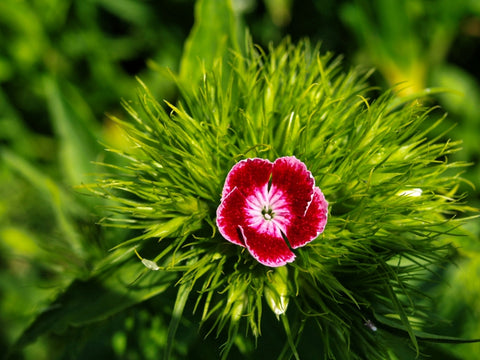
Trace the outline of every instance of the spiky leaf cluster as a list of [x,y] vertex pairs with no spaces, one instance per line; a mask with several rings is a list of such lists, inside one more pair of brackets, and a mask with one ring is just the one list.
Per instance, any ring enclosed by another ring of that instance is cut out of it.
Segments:
[[[180,99],[175,105],[160,101],[142,83],[137,102],[123,102],[130,117],[128,121],[117,119],[131,143],[130,150],[116,151],[123,158],[124,166],[111,166],[112,173],[99,181],[95,190],[116,202],[106,224],[139,230],[137,236],[117,247],[141,251],[149,240],[155,240],[154,253],[145,263],[153,271],[176,272],[179,290],[174,310],[176,316],[194,311],[206,327],[217,334],[227,333],[224,357],[240,335],[253,338],[270,335],[262,327],[262,321],[273,311],[281,320],[277,324],[285,330],[288,341],[281,356],[301,356],[302,348],[298,344],[303,333],[316,340],[318,357],[349,359],[385,359],[389,352],[386,340],[391,332],[403,335],[418,350],[419,329],[429,314],[422,307],[419,284],[437,264],[441,264],[448,250],[447,240],[460,223],[452,218],[464,206],[455,199],[458,164],[448,164],[448,155],[457,150],[457,143],[440,141],[428,135],[436,125],[429,116],[429,110],[416,101],[401,103],[389,92],[378,96],[367,84],[368,74],[357,69],[344,70],[333,54],[322,54],[306,42],[294,45],[287,41],[267,52],[249,45],[244,54],[233,54],[228,63],[219,60],[198,82],[179,83]],[[328,226],[318,239],[296,251],[297,261],[276,271],[256,262],[245,249],[231,244],[221,237],[215,227],[215,216],[226,174],[236,162],[247,157],[275,158],[293,154],[305,163],[330,204]]]

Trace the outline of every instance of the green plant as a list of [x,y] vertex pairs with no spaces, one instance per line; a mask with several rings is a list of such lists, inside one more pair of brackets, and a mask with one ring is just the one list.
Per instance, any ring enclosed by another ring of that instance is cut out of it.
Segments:
[[[392,92],[381,93],[367,84],[369,74],[356,69],[342,69],[340,60],[305,41],[295,45],[288,40],[264,50],[251,44],[226,2],[215,3],[205,0],[197,2],[197,23],[186,46],[179,76],[166,72],[177,84],[180,94],[178,102],[162,102],[141,80],[137,100],[122,102],[130,119],[111,115],[129,141],[109,150],[109,157],[97,165],[107,170],[96,183],[80,186],[99,196],[94,202],[107,210],[102,221],[114,249],[109,253],[80,240],[89,255],[82,271],[29,327],[16,342],[12,356],[39,337],[48,335],[63,356],[92,353],[96,338],[109,342],[110,356],[157,359],[161,351],[167,359],[208,353],[212,356],[254,358],[273,352],[280,358],[308,357],[310,353],[328,358],[410,358],[427,350],[426,341],[463,341],[424,332],[435,313],[423,289],[448,261],[456,235],[464,234],[462,213],[471,211],[457,191],[464,163],[448,161],[459,148],[458,142],[443,141],[444,135],[430,137],[441,122],[429,123],[431,110],[413,100],[397,99]],[[258,157],[272,160],[293,154],[305,163],[329,202],[329,221],[321,236],[296,252],[296,261],[274,270],[258,263],[241,248],[228,243],[218,232],[214,221],[226,175],[233,165],[246,158]],[[66,108],[55,84],[47,82],[52,98],[52,112],[61,115]],[[5,159],[21,173],[33,174],[8,151]],[[208,344],[223,345],[222,349],[204,347],[195,334],[198,322]],[[62,128],[65,148],[79,143],[68,143],[72,130],[67,121]],[[60,216],[71,216],[66,207],[55,208]],[[213,13],[219,21],[200,21]],[[38,184],[51,184],[46,178]],[[65,120],[75,116],[58,116]]]
[[[305,327],[316,324],[318,328],[305,336],[322,338],[319,350],[325,357],[384,358],[390,351],[384,340],[398,331],[408,337],[418,354],[420,340],[443,340],[421,332],[421,328],[430,317],[426,300],[417,287],[434,265],[442,265],[449,253],[448,239],[457,234],[463,221],[452,216],[470,209],[456,200],[455,190],[461,178],[448,175],[447,170],[464,167],[461,163],[450,163],[445,159],[458,148],[455,142],[442,143],[426,137],[430,130],[418,131],[430,112],[416,103],[403,104],[387,93],[372,101],[366,100],[370,91],[365,81],[366,75],[354,70],[343,72],[331,54],[320,55],[305,42],[295,47],[287,41],[265,54],[248,45],[245,54],[228,55],[229,63],[218,60],[203,75],[199,84],[179,82],[182,99],[177,105],[167,104],[167,111],[142,84],[137,103],[123,102],[133,122],[117,119],[131,142],[131,151],[117,151],[127,164],[123,166],[110,165],[115,172],[89,189],[117,203],[109,208],[116,216],[105,218],[106,225],[141,231],[138,236],[119,244],[106,266],[118,272],[115,255],[121,258],[136,249],[146,268],[143,272],[154,279],[178,283],[178,289],[169,336],[172,340],[189,298],[193,297],[195,312],[204,327],[209,324],[219,337],[228,328],[224,357],[234,343],[250,341],[238,330],[247,325],[247,333],[259,338],[265,313],[263,297],[279,316],[288,340],[282,354],[298,357],[302,349],[296,346]],[[214,219],[226,173],[237,160],[250,157],[276,158],[285,155],[295,155],[306,163],[331,205],[330,218],[323,235],[306,247],[297,250],[298,259],[290,265],[275,271],[259,264],[225,241],[216,231]],[[158,241],[157,245],[150,244],[148,253],[143,246],[153,239]],[[277,311],[285,302],[289,302],[287,311]]]

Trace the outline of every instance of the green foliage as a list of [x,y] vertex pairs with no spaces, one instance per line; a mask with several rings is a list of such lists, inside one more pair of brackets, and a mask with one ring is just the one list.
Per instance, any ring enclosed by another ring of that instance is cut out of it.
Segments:
[[[279,312],[290,340],[291,350],[296,358],[303,350],[295,347],[306,321],[312,321],[318,328],[308,337],[321,337],[320,348],[325,357],[347,358],[384,358],[388,354],[378,337],[392,329],[403,331],[418,353],[421,333],[417,332],[429,317],[425,301],[416,284],[425,279],[433,264],[442,264],[448,253],[447,240],[457,233],[462,221],[453,218],[454,214],[470,209],[456,200],[455,190],[460,179],[446,171],[464,167],[462,163],[449,163],[447,157],[457,150],[458,143],[438,141],[427,136],[437,124],[422,130],[430,111],[415,103],[398,106],[393,96],[387,93],[369,102],[372,91],[365,82],[366,75],[356,70],[342,71],[337,60],[330,54],[321,55],[305,41],[295,47],[287,41],[266,54],[249,45],[243,58],[239,53],[227,71],[222,63],[214,64],[211,71],[206,71],[199,86],[186,86],[179,81],[182,99],[177,105],[159,103],[142,83],[137,104],[123,103],[134,122],[116,121],[122,125],[132,145],[132,151],[117,152],[129,162],[112,177],[107,177],[92,189],[120,205],[109,208],[122,216],[105,219],[110,225],[143,230],[138,236],[117,246],[131,249],[152,238],[160,240],[154,258],[161,271],[178,272],[180,287],[175,307],[182,314],[186,296],[196,296],[195,305],[204,324],[212,324],[218,336],[227,327],[229,336],[223,353],[226,357],[242,325],[256,338],[262,333],[264,293],[271,308],[288,302],[286,292],[290,302],[288,310]],[[329,223],[321,237],[298,252],[300,257],[288,268],[287,280],[272,282],[278,271],[263,267],[220,237],[213,224],[225,175],[235,162],[246,157],[276,158],[285,155],[295,155],[306,163],[331,205]],[[377,334],[363,324],[371,320],[381,329]]]
[[[422,355],[445,359],[474,358],[479,344],[433,347],[431,341],[458,342],[458,337],[479,338],[478,317],[478,221],[459,220],[469,208],[455,192],[469,191],[474,203],[479,195],[459,179],[459,172],[478,186],[478,166],[465,168],[454,160],[470,162],[478,158],[478,72],[469,58],[476,59],[474,44],[479,8],[475,1],[432,3],[428,0],[387,3],[356,1],[273,1],[228,2],[203,0],[191,1],[140,2],[133,0],[58,1],[52,0],[25,2],[0,1],[0,294],[0,345],[4,350],[17,341],[11,357],[29,359],[76,358],[122,358],[137,359],[218,357],[241,358],[324,356],[411,359],[416,355],[415,343]],[[235,162],[245,157],[274,157],[292,154],[306,162],[331,205],[327,232],[300,253],[296,262],[275,272],[252,262],[239,248],[230,246],[215,230],[214,217],[225,175]],[[296,46],[280,40],[285,34],[322,41],[322,48],[357,56],[347,58],[379,69],[374,78],[361,71],[342,68],[339,59],[304,42]],[[426,86],[440,86],[454,91],[435,96],[450,116],[437,123],[444,110],[424,108],[415,101]],[[391,85],[404,80],[416,86],[411,98],[396,99],[397,90],[382,95],[369,84],[381,82],[379,74]],[[109,171],[95,184],[83,186],[102,196],[79,196],[70,186],[92,181],[92,172]],[[122,102],[131,116],[125,120],[118,98],[134,99],[137,85],[133,74],[141,76],[138,100]],[[245,38],[244,22],[257,42],[266,46],[254,49]],[[103,115],[106,110],[123,129],[123,134]],[[421,293],[425,292],[439,301],[435,308]],[[195,24],[188,40],[183,44],[195,14]],[[460,145],[448,138],[463,140],[463,151],[455,152]],[[431,321],[436,314],[451,322]],[[459,264],[454,268],[446,260],[451,257]],[[103,152],[98,140],[111,150]],[[454,253],[448,242],[461,249]],[[460,124],[446,133],[455,121]]]
[[137,274],[141,274],[140,263],[127,260],[119,263],[115,267],[88,281],[77,281],[72,284],[65,293],[59,296],[57,300],[50,305],[20,337],[12,351],[22,348],[46,333],[60,333],[69,327],[81,327],[107,319],[113,315],[149,298],[162,293],[171,285],[172,274],[165,272],[148,272],[139,278]]
[[410,85],[404,91],[417,91],[423,89],[428,83],[428,72],[433,68],[444,61],[452,44],[462,18],[478,11],[472,2],[468,0],[458,2],[454,4],[446,0],[434,1],[401,1],[395,0],[388,3],[380,1],[369,2],[360,0],[356,2],[345,4],[342,10],[342,15],[345,22],[350,28],[355,29],[354,34],[362,48],[362,55],[378,68],[383,76],[392,86],[405,81]]
[[196,22],[186,43],[180,66],[180,79],[184,82],[192,82],[199,81],[203,73],[203,69],[211,67],[216,62],[224,60],[228,60],[228,50],[240,51],[239,45],[244,34],[240,33],[242,28],[239,25],[240,19],[236,17],[229,1],[207,1],[201,0],[196,2],[195,13]]
[[[98,140],[121,144],[114,129],[106,122],[103,114],[107,110],[114,112],[120,108],[119,97],[134,93],[135,79],[131,74],[141,72],[155,90],[163,96],[171,96],[171,85],[146,69],[145,61],[150,58],[163,65],[170,65],[176,70],[183,43],[191,24],[188,18],[174,24],[149,5],[135,1],[68,1],[46,0],[22,2],[7,0],[0,3],[0,161],[0,308],[0,348],[7,349],[42,309],[47,308],[60,291],[66,289],[74,279],[86,280],[114,241],[125,238],[129,234],[114,231],[104,232],[96,223],[99,198],[80,196],[71,187],[92,179],[87,176],[96,171],[92,161],[106,158]],[[51,359],[59,348],[46,337],[16,355],[34,359]],[[188,9],[190,4],[170,4],[172,8]]]
[[[463,50],[454,48],[456,42],[461,44],[460,40],[470,37],[468,28],[477,23],[480,12],[478,7],[474,2],[467,0],[457,2],[453,4],[449,1],[394,1],[387,3],[380,1],[361,1],[345,4],[341,12],[344,22],[350,27],[360,46],[358,57],[376,67],[383,78],[391,86],[403,84],[399,93],[409,94],[418,92],[428,87],[443,87],[446,91],[438,97],[439,102],[450,114],[449,122],[458,125],[451,134],[456,138],[462,138],[464,151],[456,156],[460,159],[467,161],[476,161],[478,154],[478,147],[472,134],[476,134],[480,128],[478,102],[480,98],[480,87],[477,79],[449,59],[455,59],[458,63]],[[478,167],[469,169],[466,176],[470,181],[478,182]]]

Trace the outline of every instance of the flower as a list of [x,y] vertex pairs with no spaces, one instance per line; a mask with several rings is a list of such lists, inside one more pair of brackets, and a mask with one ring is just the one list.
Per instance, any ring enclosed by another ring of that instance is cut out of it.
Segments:
[[293,156],[277,158],[273,163],[265,159],[255,158],[243,160],[234,165],[227,176],[222,193],[222,199],[217,211],[217,217],[216,222],[220,232],[224,238],[233,243],[247,248],[251,255],[258,261],[266,266],[275,267],[281,266],[294,260],[296,256],[291,250],[305,245],[315,239],[324,230],[327,220],[327,212],[328,204],[321,190],[315,186],[315,180],[305,164]]

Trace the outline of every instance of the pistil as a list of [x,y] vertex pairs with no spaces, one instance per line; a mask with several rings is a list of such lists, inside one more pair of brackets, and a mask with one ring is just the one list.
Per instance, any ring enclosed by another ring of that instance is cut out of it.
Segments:
[[264,207],[262,210],[262,214],[265,220],[272,220],[274,215],[274,213],[272,209],[267,207]]

